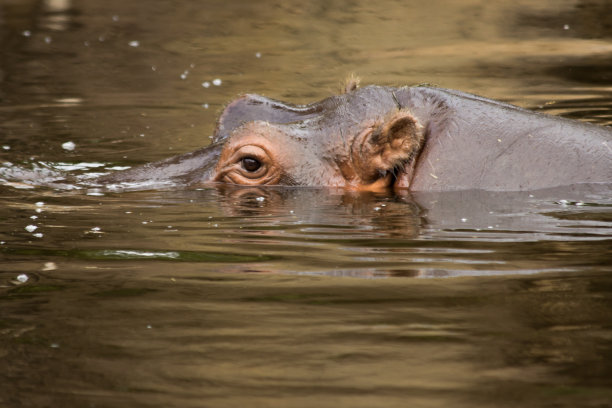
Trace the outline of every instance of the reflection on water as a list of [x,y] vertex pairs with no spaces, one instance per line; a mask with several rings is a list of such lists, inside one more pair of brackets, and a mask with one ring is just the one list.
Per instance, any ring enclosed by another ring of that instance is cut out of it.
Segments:
[[504,100],[538,110],[602,124],[611,124],[609,1],[486,2],[478,0],[413,2],[317,1],[147,1],[6,0],[0,3],[0,177],[13,183],[0,187],[0,406],[13,407],[203,407],[340,407],[611,406],[612,190],[591,186],[519,193],[354,194],[326,189],[217,187],[202,190],[117,192],[39,187],[62,178],[61,171],[80,177],[156,160],[207,145],[220,109],[240,92],[255,92],[298,104],[329,96],[348,72],[357,72],[368,83],[395,85],[428,82]]

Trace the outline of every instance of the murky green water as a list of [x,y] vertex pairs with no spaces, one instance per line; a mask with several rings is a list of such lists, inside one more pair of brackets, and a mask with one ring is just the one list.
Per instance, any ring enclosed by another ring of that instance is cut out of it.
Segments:
[[318,189],[238,188],[110,193],[29,188],[14,181],[46,177],[58,168],[75,174],[94,173],[155,160],[206,145],[223,104],[245,91],[300,104],[332,95],[348,72],[357,72],[367,84],[396,85],[428,82],[508,101],[529,108],[606,125],[612,125],[612,32],[609,1],[484,2],[479,0],[414,2],[378,1],[153,1],[3,0],[0,9],[0,163],[15,184],[0,189],[0,407],[612,407],[612,190],[588,187],[521,193],[466,192],[392,195],[354,194]]

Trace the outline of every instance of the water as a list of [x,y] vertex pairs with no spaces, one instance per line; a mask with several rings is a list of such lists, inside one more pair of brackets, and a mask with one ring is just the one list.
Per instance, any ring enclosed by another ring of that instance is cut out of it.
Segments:
[[491,3],[474,0],[456,2],[332,1],[318,2],[116,1],[94,2],[4,0],[0,8],[0,163],[14,184],[0,186],[0,406],[131,407],[367,407],[612,406],[612,190],[593,186],[520,193],[453,192],[387,195],[353,194],[328,189],[232,188],[119,192],[31,187],[56,176],[59,170],[82,176],[134,166],[206,145],[223,105],[242,92],[253,92],[295,103],[310,102],[333,94],[350,71],[358,73],[366,84],[397,85],[428,82],[496,98],[533,109],[605,125],[612,125],[612,51],[609,1]]

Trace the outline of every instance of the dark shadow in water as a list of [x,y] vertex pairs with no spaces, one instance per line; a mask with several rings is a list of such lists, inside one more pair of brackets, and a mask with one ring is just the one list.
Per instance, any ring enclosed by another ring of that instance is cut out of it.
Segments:
[[559,12],[555,14],[551,14],[550,9],[543,11],[537,11],[531,8],[529,11],[519,12],[513,17],[512,27],[524,27],[547,28],[554,32],[559,32],[560,28],[564,30],[568,36],[590,39],[601,39],[612,38],[612,19],[608,18],[612,15],[612,3],[608,0],[582,0],[577,2],[570,8],[561,8]]

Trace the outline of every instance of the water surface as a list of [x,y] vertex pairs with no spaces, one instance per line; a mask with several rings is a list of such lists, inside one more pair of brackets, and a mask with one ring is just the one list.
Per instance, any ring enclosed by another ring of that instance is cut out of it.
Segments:
[[605,16],[612,14],[608,1],[517,1],[507,5],[474,0],[452,2],[276,1],[149,1],[5,0],[0,6],[0,159],[4,183],[0,190],[0,406],[15,407],[260,407],[492,407],[607,407],[612,405],[612,192],[609,187],[586,186],[517,193],[470,191],[442,193],[354,194],[329,189],[216,187],[199,189],[116,192],[35,186],[63,171],[79,176],[112,171],[206,146],[221,108],[239,93],[253,92],[295,103],[306,103],[332,95],[349,72],[360,74],[364,83],[391,85],[430,83],[484,95],[536,110],[604,125],[612,125],[612,30]]

